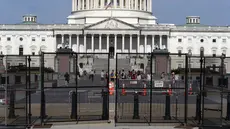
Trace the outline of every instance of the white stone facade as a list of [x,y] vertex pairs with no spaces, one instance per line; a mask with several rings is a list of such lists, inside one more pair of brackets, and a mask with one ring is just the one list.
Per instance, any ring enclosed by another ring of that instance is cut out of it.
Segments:
[[[172,53],[179,53],[177,52],[187,53],[190,49],[193,55],[199,55],[201,46],[205,49],[204,54],[212,56],[213,54],[220,55],[223,53],[229,56],[230,43],[228,43],[230,39],[230,26],[209,26],[200,24],[200,17],[196,16],[187,17],[184,25],[164,24],[157,23],[157,18],[152,15],[152,0],[72,0],[72,12],[70,16],[68,16],[68,24],[42,24],[36,23],[37,17],[32,15],[27,15],[23,17],[23,24],[13,24],[15,25],[4,24],[0,25],[0,51],[5,55],[18,55],[21,47],[23,49],[22,54],[33,54],[37,55],[40,50],[47,52],[55,52],[59,48],[63,46],[62,44],[65,43],[76,52],[91,52],[95,53],[100,52],[109,52],[111,46],[114,50],[114,53],[122,52],[129,53],[147,53],[156,48],[165,49]],[[184,65],[183,59],[176,59],[179,57],[173,57],[172,66],[174,68]],[[209,63],[219,65],[219,61],[213,60]],[[195,66],[197,62],[195,60],[192,65]],[[53,67],[54,63],[50,63],[50,67]],[[225,62],[227,69],[228,67],[228,62]]]

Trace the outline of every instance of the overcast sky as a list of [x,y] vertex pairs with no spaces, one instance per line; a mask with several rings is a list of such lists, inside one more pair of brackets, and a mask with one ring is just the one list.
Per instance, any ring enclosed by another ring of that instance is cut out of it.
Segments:
[[[185,24],[185,17],[190,15],[194,16],[201,16],[201,24],[218,25],[230,25],[230,0],[153,0],[153,15],[157,17],[159,23],[164,23]],[[34,14],[38,16],[38,22],[44,24],[48,23],[52,24],[53,23],[66,23],[67,21],[66,17],[71,13],[71,0],[0,0],[0,24],[10,24],[21,23],[23,14]]]

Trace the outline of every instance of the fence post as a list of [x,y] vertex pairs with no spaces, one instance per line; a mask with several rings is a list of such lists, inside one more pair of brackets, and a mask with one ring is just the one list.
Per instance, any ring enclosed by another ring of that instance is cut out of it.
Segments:
[[165,106],[165,114],[164,119],[167,120],[171,120],[171,118],[170,113],[171,115],[170,110],[170,95],[167,91],[166,98],[166,99],[165,103],[166,101]]
[[71,104],[71,117],[70,115],[71,119],[76,119],[77,111],[77,106],[76,101],[77,103],[76,98],[76,92],[72,92],[71,97],[72,97],[71,100],[72,101]]
[[139,119],[140,118],[139,115],[139,96],[137,91],[135,91],[134,96],[134,104],[133,115],[133,119]]
[[230,120],[230,93],[228,93],[227,98],[227,111],[226,114],[227,112],[226,116],[226,120]]
[[103,112],[102,110],[103,115],[102,113],[102,119],[104,120],[108,120],[109,119],[109,115],[108,102],[108,91],[104,91],[104,89],[102,89],[102,93],[103,103],[103,110],[102,108]]
[[10,98],[9,109],[9,113],[8,118],[15,118],[16,117],[15,114],[15,94],[13,89],[11,87],[10,92]]
[[201,101],[200,102],[200,97],[197,93],[196,98],[196,113],[195,120],[199,120],[200,118],[200,107],[201,109],[200,105]]

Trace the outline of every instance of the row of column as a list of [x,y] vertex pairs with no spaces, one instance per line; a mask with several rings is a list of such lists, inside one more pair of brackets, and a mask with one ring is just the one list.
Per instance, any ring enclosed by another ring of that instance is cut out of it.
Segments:
[[[122,52],[125,52],[125,35],[122,35]],[[144,52],[147,52],[147,35],[144,35]],[[114,53],[116,53],[117,47],[117,35],[114,35],[114,51],[115,49]],[[99,35],[99,50],[101,53],[102,47],[102,35]],[[92,33],[91,38],[92,52],[94,52],[94,39],[95,39],[93,34]],[[130,52],[132,51],[132,47],[133,37],[134,36],[130,35],[130,40],[128,41],[130,41],[129,45]],[[159,49],[163,49],[162,41],[163,35],[160,35],[159,42]],[[137,35],[137,52],[139,52],[140,40],[140,35]],[[87,38],[85,34],[84,37],[84,39],[83,43],[84,47],[84,51],[87,52],[86,39]],[[107,48],[107,52],[109,52],[109,46],[110,38],[108,34],[106,40],[107,46],[106,44]],[[151,43],[152,49],[153,49],[155,45],[155,35],[152,35],[152,45]],[[72,48],[72,35],[69,35],[69,47]],[[76,42],[76,43],[79,49],[79,35],[77,35]],[[61,43],[62,43],[66,42],[64,40],[64,35],[61,35]],[[169,40],[169,36],[167,36],[167,43]]]
[[112,2],[110,8],[127,9],[134,10],[140,10],[152,12],[152,0],[72,0],[72,11],[85,10],[97,9],[101,9],[105,8],[108,3]]

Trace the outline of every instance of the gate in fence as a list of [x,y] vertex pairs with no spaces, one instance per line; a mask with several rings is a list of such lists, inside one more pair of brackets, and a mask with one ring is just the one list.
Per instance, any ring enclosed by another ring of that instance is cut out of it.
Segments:
[[203,127],[220,127],[225,126],[229,127],[230,125],[230,121],[229,117],[230,111],[229,99],[228,78],[226,74],[226,65],[230,60],[230,58],[225,56],[226,55],[216,56],[202,56],[201,54],[200,58],[201,66],[201,86],[202,84],[200,93],[201,97],[201,114],[202,115],[197,118],[201,117],[199,122],[198,123]]
[[[56,122],[71,121],[78,121],[97,120],[108,119],[108,108],[109,104],[108,87],[108,80],[104,78],[104,79],[100,78],[102,73],[106,74],[109,70],[109,53],[75,53],[68,49],[61,49],[54,53],[42,53],[42,74],[41,97],[41,106],[42,104],[41,113],[42,123]],[[51,67],[54,69],[54,73],[52,77],[52,81],[47,81],[48,76],[45,76],[44,69]]]
[[165,50],[157,50],[151,53],[117,53],[116,60],[116,73],[120,73],[116,79],[115,119],[115,123],[149,123],[147,124],[156,123],[187,123],[187,110],[194,111],[194,105],[188,107],[188,99],[195,99],[195,97],[188,95],[190,91],[189,92],[188,85],[188,59],[186,54],[176,54],[170,53]]
[[25,55],[1,55],[0,58],[0,82],[1,86],[0,95],[0,119],[1,125],[12,126],[17,126],[26,127],[30,126],[38,119],[40,115],[39,110],[34,110],[34,108],[39,107],[39,106],[38,102],[37,104],[32,103],[32,99],[31,96],[35,93],[37,88],[38,88],[38,80],[35,80],[35,78],[39,73],[39,66],[33,66],[34,63],[39,64],[39,56]]

